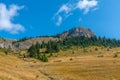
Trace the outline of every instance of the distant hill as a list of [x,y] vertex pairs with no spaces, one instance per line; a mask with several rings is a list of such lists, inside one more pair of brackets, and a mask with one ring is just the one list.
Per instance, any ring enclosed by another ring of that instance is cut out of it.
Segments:
[[19,50],[28,49],[32,44],[36,44],[36,42],[42,43],[43,42],[47,43],[49,41],[56,41],[71,37],[82,37],[80,36],[89,37],[87,38],[94,36],[94,34],[90,29],[86,29],[81,27],[78,27],[74,28],[61,34],[53,36],[44,37],[30,38],[23,40],[18,41],[6,39],[1,38],[3,39],[0,39],[0,48],[5,48],[14,50],[15,49],[21,49]]

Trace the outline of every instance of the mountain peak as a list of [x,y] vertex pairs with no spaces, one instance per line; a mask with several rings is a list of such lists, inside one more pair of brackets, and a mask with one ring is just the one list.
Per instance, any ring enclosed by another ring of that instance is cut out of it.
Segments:
[[74,28],[66,32],[61,35],[61,38],[72,37],[82,37],[80,36],[89,37],[87,38],[95,36],[93,32],[89,29],[86,29],[82,27],[78,27]]

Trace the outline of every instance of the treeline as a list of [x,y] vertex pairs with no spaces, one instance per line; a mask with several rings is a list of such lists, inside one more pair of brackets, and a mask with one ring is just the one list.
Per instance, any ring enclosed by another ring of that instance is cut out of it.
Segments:
[[83,37],[73,37],[64,39],[64,40],[59,42],[61,46],[69,46],[67,47],[76,46],[84,47],[93,46],[98,46],[111,47],[120,47],[120,40],[105,38],[107,37],[96,37],[96,36],[89,38],[85,37],[81,36]]
[[[65,50],[71,48],[73,46],[78,46],[82,48],[84,48],[90,46],[97,46],[112,47],[120,47],[120,40],[113,39],[109,39],[104,37],[97,37],[95,36],[90,38],[84,37],[70,37],[63,40],[57,41],[50,41],[47,43],[42,42],[41,44],[37,42],[36,44],[31,46],[28,50],[29,54],[30,52],[29,56],[32,57],[36,58],[37,59],[41,60],[45,62],[48,61],[46,54],[49,53],[55,53],[60,51],[61,50]],[[45,50],[44,52],[40,52],[40,49],[45,49]]]
[[36,44],[31,46],[28,50],[29,54],[29,57],[35,58],[40,60],[44,62],[47,62],[48,60],[45,54],[40,53],[40,49],[41,47],[39,43],[37,42]]
[[[59,52],[60,49],[58,43],[57,42],[49,41],[47,44],[43,42],[41,44],[37,42],[36,44],[31,46],[28,50],[29,54],[29,57],[35,58],[40,60],[44,62],[47,62],[48,60],[47,55],[46,57],[46,53],[51,53],[55,52],[53,53]],[[44,52],[40,52],[41,49],[45,49],[45,51]]]

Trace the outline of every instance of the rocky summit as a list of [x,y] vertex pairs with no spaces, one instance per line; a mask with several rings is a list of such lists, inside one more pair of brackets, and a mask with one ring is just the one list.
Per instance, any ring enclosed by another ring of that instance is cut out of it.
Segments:
[[81,37],[82,36],[90,38],[91,37],[95,36],[93,32],[89,29],[87,29],[80,27],[76,27],[78,28],[74,28],[66,32],[65,32],[59,36],[62,38],[73,37]]

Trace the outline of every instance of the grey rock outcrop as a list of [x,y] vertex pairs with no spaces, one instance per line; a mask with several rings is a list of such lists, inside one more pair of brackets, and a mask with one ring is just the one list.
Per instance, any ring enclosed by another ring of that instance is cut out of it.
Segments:
[[95,36],[93,32],[89,29],[86,29],[81,27],[77,27],[77,28],[72,29],[60,35],[61,38],[72,37],[81,37],[82,36],[90,38],[91,37]]
[[0,48],[4,48],[13,50],[12,40],[4,39],[0,39]]

